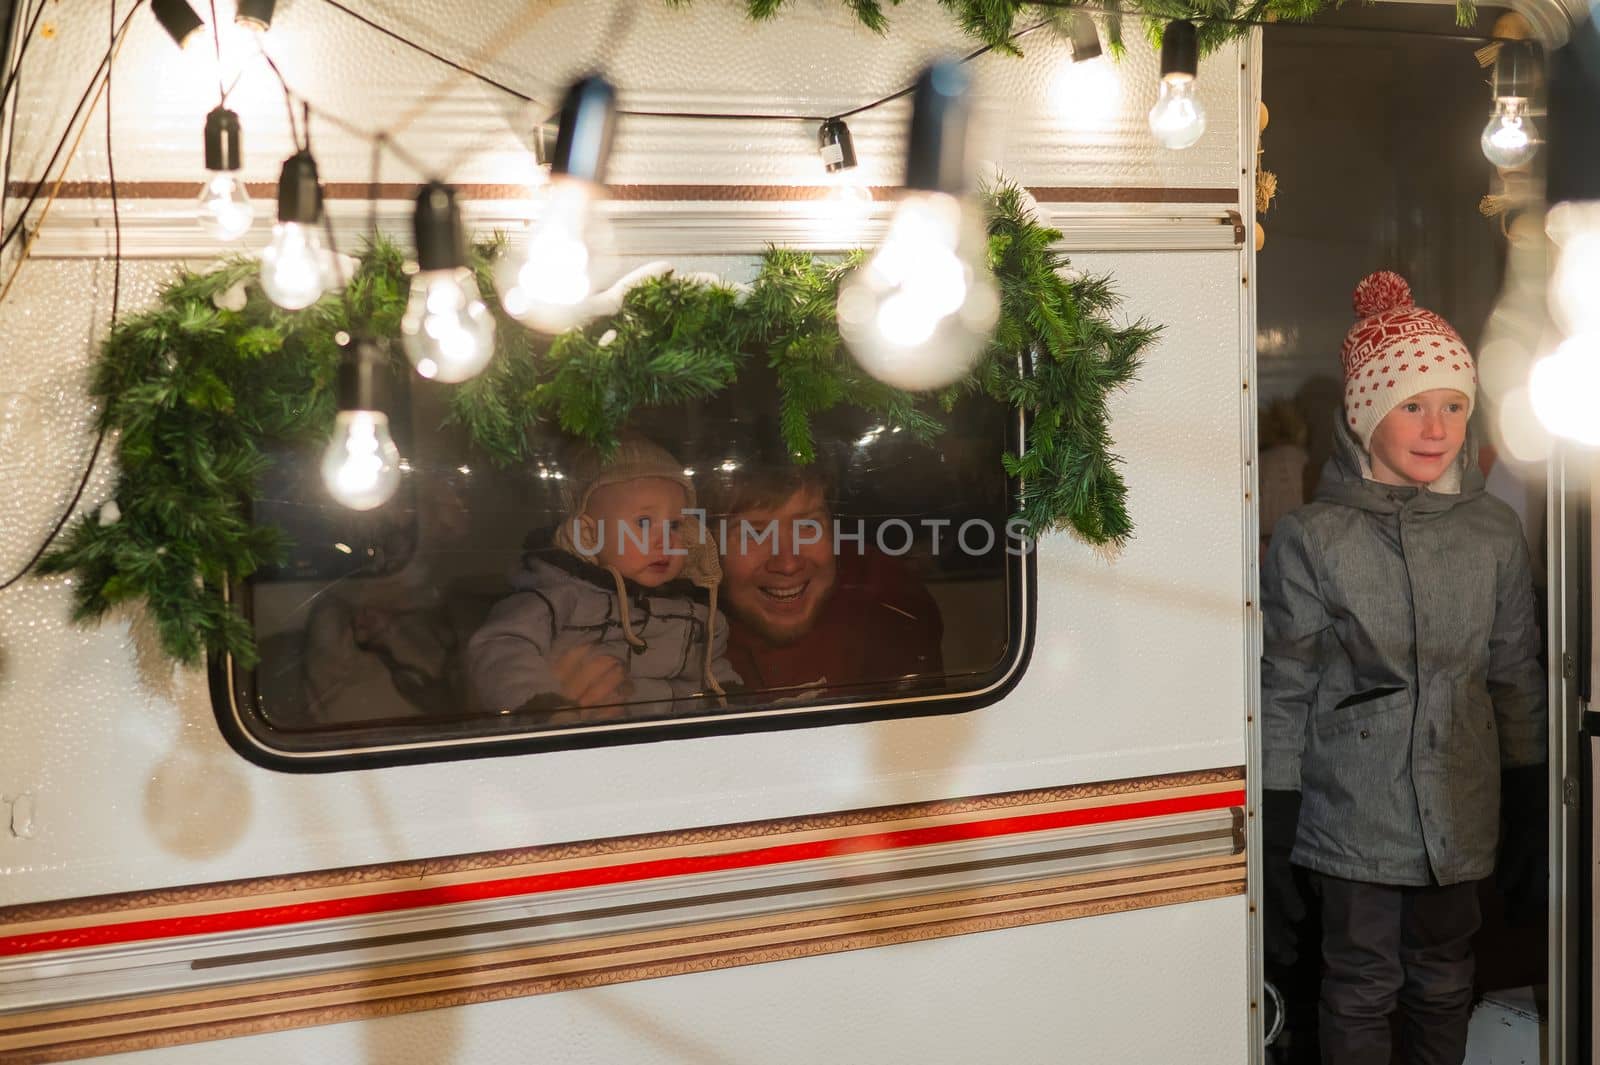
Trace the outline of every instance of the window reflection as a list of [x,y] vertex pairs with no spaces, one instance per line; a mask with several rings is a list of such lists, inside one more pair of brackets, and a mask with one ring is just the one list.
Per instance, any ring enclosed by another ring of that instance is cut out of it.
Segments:
[[410,469],[395,501],[366,515],[347,511],[321,495],[312,451],[281,456],[254,505],[255,519],[284,527],[293,542],[288,559],[239,590],[263,652],[258,669],[231,673],[232,696],[256,742],[289,751],[349,750],[479,736],[576,736],[676,721],[745,720],[778,711],[852,711],[984,691],[1008,671],[1020,648],[1023,543],[1006,524],[1015,504],[1000,459],[1014,430],[1012,413],[983,397],[959,402],[936,441],[919,441],[863,411],[835,411],[814,419],[816,462],[796,465],[782,444],[769,381],[715,401],[647,412],[628,426],[621,448],[607,458],[551,433],[534,441],[533,458],[516,469],[498,469],[444,422],[445,389],[412,381],[406,417],[394,421]]

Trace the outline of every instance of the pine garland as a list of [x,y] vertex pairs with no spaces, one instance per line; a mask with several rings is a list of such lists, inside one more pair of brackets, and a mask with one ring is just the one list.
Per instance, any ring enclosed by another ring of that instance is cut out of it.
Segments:
[[[205,653],[229,653],[247,667],[257,660],[250,624],[224,599],[224,589],[280,557],[284,544],[279,531],[250,523],[246,504],[268,464],[266,447],[317,441],[332,428],[339,333],[396,337],[409,288],[403,252],[377,237],[359,261],[343,293],[294,314],[273,307],[256,283],[257,262],[232,259],[205,273],[182,272],[162,291],[158,307],[120,322],[104,343],[91,391],[105,403],[100,426],[115,434],[119,471],[114,504],[79,520],[35,569],[41,574],[74,573],[75,619],[92,622],[120,603],[142,600],[154,616],[166,654],[191,665]],[[547,421],[600,448],[612,447],[634,411],[711,396],[729,387],[755,359],[777,379],[781,434],[796,463],[814,461],[813,418],[843,404],[863,409],[925,441],[943,427],[923,397],[897,391],[865,375],[843,348],[833,315],[838,286],[862,253],[834,261],[771,247],[748,291],[668,273],[629,289],[617,314],[545,341],[501,316],[495,357],[485,374],[454,388],[451,416],[492,459],[508,465],[530,458],[529,430]],[[988,191],[990,261],[1002,294],[1000,321],[986,355],[966,380],[935,398],[947,409],[963,394],[981,391],[1028,414],[1024,451],[1005,457],[1006,470],[1024,482],[1019,516],[1032,535],[1067,529],[1093,544],[1122,544],[1133,532],[1108,426],[1107,395],[1134,379],[1140,353],[1159,332],[1143,322],[1117,327],[1109,317],[1119,302],[1106,279],[1069,276],[1066,257],[1051,248],[1062,236],[1035,221],[1019,188],[1004,183]],[[472,251],[480,287],[492,294],[491,264],[501,247],[493,242]]]
[[[967,35],[1000,53],[1021,56],[1022,50],[1011,37],[1023,26],[1042,21],[1064,20],[1079,10],[1085,13],[1103,15],[1107,43],[1115,55],[1123,51],[1121,17],[1124,12],[1143,17],[1146,33],[1152,43],[1159,44],[1164,25],[1170,20],[1187,19],[1196,23],[1198,46],[1203,56],[1244,35],[1255,25],[1276,20],[1305,22],[1323,11],[1338,8],[1344,0],[1120,0],[1104,3],[1088,0],[1065,6],[1057,4],[1041,5],[1020,0],[938,0],[953,16]],[[880,35],[887,33],[889,20],[880,0],[841,0],[860,24]],[[790,0],[746,0],[746,15],[756,22],[776,17]],[[1456,22],[1465,28],[1476,20],[1474,0],[1456,0]],[[897,7],[900,0],[888,0]]]
[[[1126,488],[1111,449],[1107,403],[1110,393],[1132,382],[1138,370],[1140,352],[1156,339],[1160,329],[1142,321],[1118,328],[1108,317],[1119,302],[1107,278],[1072,276],[1067,257],[1052,247],[1062,234],[1039,225],[1025,206],[1020,188],[1003,183],[991,192],[990,261],[1001,290],[1002,312],[987,358],[974,377],[990,396],[1027,411],[1030,417],[1022,453],[1004,456],[1007,471],[1023,480],[1020,516],[1033,536],[1045,530],[1071,530],[1090,543],[1121,546],[1134,528],[1126,507]],[[1031,353],[1031,368],[1017,366],[1017,352]]]

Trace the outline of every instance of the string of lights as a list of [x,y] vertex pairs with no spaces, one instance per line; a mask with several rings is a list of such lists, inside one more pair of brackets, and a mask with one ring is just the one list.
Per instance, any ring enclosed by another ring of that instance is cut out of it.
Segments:
[[225,106],[228,94],[228,89],[223,80],[223,63],[220,22],[217,15],[215,0],[208,0],[211,16],[212,37],[214,46],[214,52],[217,68],[219,96],[219,106]]
[[[103,86],[106,105],[105,116],[105,142],[108,180],[112,207],[114,251],[110,315],[107,322],[107,334],[115,328],[120,312],[120,290],[122,259],[122,232],[115,166],[112,114],[112,71],[122,37],[116,19],[116,7],[113,3],[109,9],[109,39]],[[77,508],[86,490],[106,441],[107,429],[102,426],[97,429],[91,451],[72,494],[55,523],[28,560],[11,576],[0,583],[0,590],[7,589],[29,573],[59,535]],[[24,264],[20,260],[0,294],[0,303]],[[76,143],[68,161],[78,148]],[[21,259],[27,259],[25,249]]]
[[[916,83],[832,115],[619,109],[616,90],[601,77],[584,78],[570,88],[562,104],[551,165],[551,190],[526,246],[500,263],[500,292],[506,311],[538,331],[556,333],[581,323],[601,275],[595,251],[603,220],[596,209],[617,116],[705,121],[794,121],[818,123],[818,150],[829,173],[850,168],[858,161],[846,119],[913,95],[905,196],[878,251],[839,292],[840,334],[865,370],[900,389],[925,390],[960,380],[987,339],[997,308],[963,205],[968,82],[963,67],[1000,46],[989,44],[925,70]],[[372,143],[374,186],[382,152],[389,152],[428,180],[417,200],[414,224],[419,267],[403,331],[407,354],[421,376],[460,381],[481,370],[493,349],[493,323],[465,266],[459,210],[453,191],[395,139],[432,101],[428,98],[392,127],[370,132],[319,108],[316,116],[349,135]],[[312,305],[332,286],[348,291],[311,148],[312,103],[293,89],[263,46],[259,52],[282,87],[295,152],[282,166],[272,240],[261,256],[260,284],[272,301],[291,312]],[[382,504],[395,489],[397,456],[371,382],[377,357],[370,337],[347,343],[348,389],[341,378],[339,423],[323,468],[331,494],[358,510]],[[1167,149],[1185,149],[1203,136],[1206,118],[1195,90],[1199,64],[1197,21],[1245,23],[1244,19],[1169,20],[1162,35],[1160,97],[1148,116],[1153,136]],[[251,210],[238,177],[240,130],[221,77],[222,45],[215,0],[208,0],[221,99],[206,123],[207,184],[200,200],[213,232],[226,239],[248,229]],[[535,108],[539,99],[332,0],[324,3],[406,47]],[[1078,6],[1068,28],[1047,19],[1009,34],[1006,45],[1049,26],[1062,29],[1075,62],[1102,54],[1097,27]],[[149,0],[155,18],[181,48],[193,42],[205,23],[186,0]],[[1497,67],[1497,113],[1484,135],[1485,152],[1524,131],[1522,113],[1512,104],[1508,119]],[[242,0],[237,18],[262,33],[271,25],[272,0]],[[120,40],[114,6],[102,88],[109,98],[110,67]],[[19,232],[44,183],[42,177],[0,249]],[[1502,79],[1520,92],[1526,79],[1513,69]],[[1524,52],[1516,47],[1503,62],[1520,63]]]
[[[325,4],[390,39],[451,69],[526,103],[538,104],[537,98],[471,66],[454,59],[335,0],[321,0]],[[712,120],[789,120],[825,122],[836,117],[841,120],[903,97],[910,89],[902,89],[833,116],[771,113],[709,113],[705,112],[626,110],[628,116]],[[67,138],[65,134],[46,164],[45,173],[33,186],[15,223],[0,238],[0,250],[6,249],[23,229],[26,217],[36,204]],[[1331,29],[1355,32],[1369,31],[1474,43],[1503,39],[1484,35],[1446,34],[1381,27],[1339,26]],[[240,6],[238,20],[259,31],[271,26],[271,0],[246,0]],[[23,67],[21,62],[43,10],[42,4],[34,9],[27,36],[0,92],[0,103],[11,93]],[[423,176],[433,176],[399,145],[392,131],[380,131],[389,150]],[[379,136],[319,110],[319,115],[351,136],[372,138]],[[172,5],[189,8],[182,0],[159,0],[157,16],[171,33]],[[1084,7],[1064,0],[1043,0],[1035,6],[1084,14]],[[1196,16],[1194,22],[1223,22],[1239,25],[1269,25],[1257,20]],[[1098,11],[1109,14],[1136,14],[1138,10],[1109,3],[1096,6]],[[67,124],[69,131],[94,87],[92,78]],[[191,18],[179,17],[180,34],[174,40],[187,40],[181,26],[195,27],[201,21],[188,8]],[[280,70],[263,49],[262,56],[282,84],[287,98],[292,96]],[[299,148],[303,140],[295,128],[292,99],[288,100],[291,137]],[[1016,34],[1013,39],[1043,27],[1040,23]],[[1074,55],[1087,50],[1098,52],[1098,39],[1093,49],[1076,49]],[[984,48],[967,58],[973,58],[991,49]],[[137,0],[135,9],[146,1]]]
[[[12,170],[15,153],[17,126],[15,108],[7,112],[5,104],[14,90],[20,95],[22,65],[47,0],[37,0],[31,18],[27,19],[27,36],[18,47],[11,69],[7,72],[0,95],[0,123],[6,127],[6,143],[4,147],[4,165],[0,172],[0,220],[4,219],[6,209],[9,205]],[[26,14],[25,9],[13,12],[12,30]]]
[[352,9],[338,0],[321,0],[325,5],[410,49],[422,54],[447,67],[526,103],[539,103],[534,97],[481,71],[448,57],[397,31],[375,20]]
[[[788,112],[715,112],[618,108],[614,113],[623,117],[743,122],[764,121],[819,123],[839,122],[904,98],[914,90],[912,84],[836,114],[812,114]],[[378,143],[425,180],[439,180],[454,167],[454,163],[436,170],[405,149],[397,138],[398,131],[416,116],[378,131],[368,130],[310,103],[305,96],[291,89],[277,65],[263,47],[261,53],[279,81],[291,109],[291,131],[293,127],[292,109],[295,101],[311,109],[318,117],[353,137]],[[351,11],[336,0],[322,1],[375,29],[395,41],[415,47],[418,52],[444,64],[453,70],[477,79],[526,103],[537,104],[537,99],[415,42],[367,17]],[[985,45],[955,60],[960,63],[968,63],[995,50],[995,45]],[[1040,22],[1024,28],[1011,35],[1010,41],[1018,40],[1047,27],[1050,23]],[[295,135],[296,150],[303,149],[303,142]]]
[[4,106],[17,83],[28,48],[35,36],[43,13],[47,5],[47,0],[39,0],[29,20],[10,71],[0,90],[0,106]]
[[[117,46],[108,48],[71,113],[63,131],[43,169],[40,177],[33,185],[12,226],[0,236],[0,252],[4,251],[26,228],[27,216],[51,181],[49,176],[73,135],[73,129],[93,96],[97,100],[103,89],[106,72],[116,48],[120,48],[134,19],[147,0],[135,0],[133,6],[124,17],[118,28]],[[55,188],[59,189],[70,161],[70,156],[55,181]],[[79,126],[78,140],[81,140],[83,126]]]
[[[14,225],[0,241],[0,252],[19,234],[27,235],[22,250],[4,285],[0,287],[0,305],[4,302],[25,263],[43,220],[55,201],[89,125],[87,118],[73,130],[73,124],[86,103],[91,116],[105,90],[110,63],[126,41],[133,15],[132,11],[119,26],[115,45],[111,48],[74,112],[45,169],[45,174],[34,185]],[[26,227],[27,214],[48,183],[52,187],[32,230]],[[52,182],[48,175],[50,170],[70,139],[71,144],[64,163]],[[136,0],[136,10],[144,0]]]

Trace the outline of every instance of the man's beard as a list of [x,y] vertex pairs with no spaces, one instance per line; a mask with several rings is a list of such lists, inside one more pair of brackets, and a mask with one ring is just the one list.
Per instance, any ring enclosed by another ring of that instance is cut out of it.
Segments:
[[804,615],[775,622],[758,609],[746,610],[736,603],[728,602],[726,609],[733,619],[752,631],[768,644],[775,647],[789,647],[802,641],[812,633],[820,616],[834,593],[835,588],[831,585],[820,593],[817,600]]

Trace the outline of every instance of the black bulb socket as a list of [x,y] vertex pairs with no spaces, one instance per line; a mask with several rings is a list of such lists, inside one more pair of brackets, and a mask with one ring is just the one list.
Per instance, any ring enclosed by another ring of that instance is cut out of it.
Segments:
[[235,111],[222,107],[217,107],[208,113],[205,124],[205,168],[211,172],[238,171],[242,166],[241,131],[239,119]]
[[277,217],[280,222],[290,222],[306,225],[314,225],[321,220],[322,198],[315,160],[308,151],[302,150],[284,161],[278,185]]
[[905,187],[911,189],[960,195],[966,191],[968,184],[967,133],[970,117],[970,80],[964,66],[956,60],[942,60],[927,67],[918,78],[913,91],[913,109],[907,155]]
[[818,148],[827,172],[832,173],[855,168],[857,164],[857,159],[850,130],[842,118],[828,118],[819,128],[818,137]]
[[555,154],[555,148],[559,138],[559,116],[552,116],[546,121],[535,126],[533,133],[533,145],[537,166],[552,166]]
[[390,390],[392,375],[389,370],[389,362],[380,346],[370,338],[358,337],[346,345],[339,365],[336,386],[336,398],[339,411],[365,411],[386,412],[391,399]]
[[616,91],[610,83],[598,75],[591,75],[577,81],[568,90],[559,114],[559,130],[551,162],[551,176],[567,176],[597,184],[603,184],[614,132],[616,108]]
[[1167,23],[1163,31],[1161,49],[1161,75],[1164,79],[1173,76],[1186,76],[1193,79],[1197,74],[1199,57],[1196,26],[1191,22],[1186,20],[1176,20]]
[[191,42],[194,34],[203,28],[203,21],[193,8],[184,0],[151,0],[151,9],[158,22],[181,49]]
[[1088,15],[1079,12],[1072,15],[1068,36],[1071,47],[1071,59],[1074,63],[1087,61],[1103,55],[1103,48],[1096,24]]
[[418,266],[421,271],[452,270],[465,266],[467,262],[463,226],[458,202],[454,190],[439,181],[431,181],[418,193],[414,215],[414,234]]
[[270,29],[274,13],[276,0],[238,0],[236,11],[236,23],[240,24],[260,32],[264,32]]

